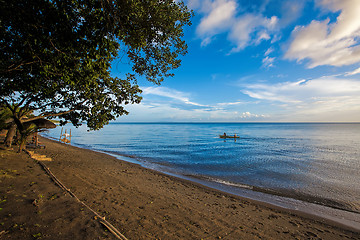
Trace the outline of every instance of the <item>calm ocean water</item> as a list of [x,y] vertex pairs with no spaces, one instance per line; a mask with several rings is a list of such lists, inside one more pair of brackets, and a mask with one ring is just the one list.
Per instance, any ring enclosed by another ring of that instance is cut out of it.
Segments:
[[[85,126],[77,129],[66,126],[63,130],[72,128],[72,144],[82,147],[111,153],[118,156],[128,156],[131,161],[137,162],[147,167],[174,174],[191,177],[236,188],[247,189],[279,195],[349,211],[360,213],[360,124],[287,123],[128,123],[111,123],[102,130],[94,132],[87,132]],[[236,133],[241,139],[220,139],[219,135],[225,132],[229,135]],[[59,138],[61,126],[44,135],[54,138]]]

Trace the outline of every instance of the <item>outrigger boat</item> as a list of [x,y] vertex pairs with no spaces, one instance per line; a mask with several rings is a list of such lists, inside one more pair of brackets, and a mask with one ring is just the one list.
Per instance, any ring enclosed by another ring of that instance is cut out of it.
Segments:
[[237,139],[235,138],[240,138],[240,136],[236,136],[236,133],[234,136],[228,135],[219,135],[220,138],[224,138],[224,139],[228,138],[232,138]]

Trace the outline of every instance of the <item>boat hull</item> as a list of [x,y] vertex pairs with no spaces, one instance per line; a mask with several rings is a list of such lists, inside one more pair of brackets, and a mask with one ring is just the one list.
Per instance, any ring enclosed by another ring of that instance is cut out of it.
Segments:
[[232,139],[236,138],[237,139],[241,137],[237,136],[233,136],[229,135],[223,136],[225,135],[219,135],[220,138],[225,138],[223,139],[230,138],[234,138]]

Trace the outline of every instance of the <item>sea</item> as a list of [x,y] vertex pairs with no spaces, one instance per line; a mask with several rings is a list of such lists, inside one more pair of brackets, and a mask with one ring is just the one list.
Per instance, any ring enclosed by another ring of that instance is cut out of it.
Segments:
[[[122,160],[133,162],[145,167],[188,180],[225,192],[286,208],[319,216],[360,230],[360,123],[121,123],[115,122],[109,124],[99,131],[87,131],[86,125],[76,128],[68,126],[58,127],[42,134],[46,137],[59,140],[61,133],[71,133],[71,144],[79,147],[107,153]],[[229,135],[236,135],[241,137],[236,139],[223,139],[218,136],[225,133]]]

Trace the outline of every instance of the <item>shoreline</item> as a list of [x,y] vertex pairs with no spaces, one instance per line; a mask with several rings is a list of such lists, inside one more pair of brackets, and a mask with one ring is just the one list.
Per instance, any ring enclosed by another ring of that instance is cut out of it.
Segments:
[[[173,176],[153,169],[145,168],[138,163],[130,162],[122,160],[107,153],[95,151],[94,150],[86,149],[74,146],[64,145],[67,147],[73,147],[82,151],[98,152],[100,154],[104,154],[110,157],[114,157],[116,160],[121,162],[122,164],[131,165],[131,167],[135,167],[140,169],[142,173],[148,171],[151,173],[162,177],[169,178],[173,181],[177,181],[180,183],[184,183],[189,184],[198,188],[202,191],[210,191],[223,196],[228,196],[231,198],[239,199],[241,201],[252,202],[256,204],[254,205],[259,205],[263,206],[267,208],[273,209],[276,211],[287,212],[291,215],[296,214],[294,215],[299,215],[306,218],[310,220],[313,219],[341,228],[359,232],[360,234],[360,226],[356,228],[350,226],[330,219],[326,219],[322,217],[311,214],[311,211],[307,212],[300,211],[296,209],[289,209],[282,206],[278,206],[271,204],[258,200],[254,200],[244,197],[216,189],[210,186],[207,186],[197,182],[177,176]],[[63,145],[55,140],[49,139],[52,142],[62,146]]]
[[[360,213],[346,208],[336,207],[336,204],[342,204],[340,203],[333,203],[329,205],[325,205],[322,201],[331,201],[327,199],[317,199],[316,197],[308,196],[300,196],[294,197],[294,193],[289,192],[289,194],[267,190],[251,186],[245,186],[241,187],[229,185],[223,183],[200,178],[189,175],[190,176],[183,175],[162,169],[163,165],[153,164],[149,164],[145,162],[138,161],[136,157],[122,155],[115,152],[98,150],[84,147],[84,146],[76,144],[72,146],[82,149],[105,154],[114,157],[120,161],[123,161],[131,163],[160,174],[173,177],[180,181],[188,181],[193,184],[197,184],[201,187],[207,188],[244,199],[248,201],[254,201],[260,204],[264,204],[271,207],[277,208],[284,211],[293,211],[294,213],[321,220],[326,219],[326,220],[351,230],[360,231]],[[57,140],[51,137],[42,136],[52,141],[58,142]]]
[[[129,162],[138,165],[143,168],[162,174],[173,177],[180,181],[187,181],[193,184],[197,184],[201,187],[210,189],[221,192],[225,194],[242,198],[248,201],[253,201],[258,204],[262,204],[271,207],[284,211],[291,211],[299,215],[305,216],[309,218],[315,218],[319,220],[325,219],[335,224],[351,230],[360,231],[360,213],[350,210],[320,204],[323,202],[316,203],[317,199],[315,197],[309,201],[304,200],[305,197],[295,198],[281,193],[275,192],[272,194],[268,191],[256,187],[248,186],[241,187],[229,185],[225,185],[222,183],[195,177],[193,176],[187,176],[167,171],[162,171],[157,168],[150,168],[140,162],[133,160],[135,157],[118,154],[110,152],[74,146],[84,149],[109,155],[114,157],[121,161]],[[324,199],[325,202],[328,199]]]
[[291,238],[306,239],[312,238],[333,239],[360,239],[360,232],[332,221],[285,209],[220,191],[185,179],[181,179],[151,169],[147,169],[137,164],[124,161],[107,154],[63,144],[47,138],[41,138],[41,141],[47,148],[34,151],[53,159],[46,164],[57,177],[83,201],[102,215],[125,235],[129,239],[256,239],[287,239]]
[[134,159],[130,156],[125,156],[110,152],[84,148],[84,149],[106,154],[114,157],[121,161],[129,162],[149,170],[162,174],[173,177],[180,181],[188,181],[193,184],[198,184],[199,187],[208,188],[212,190],[221,192],[225,194],[242,198],[247,201],[251,201],[284,211],[291,211],[299,215],[305,216],[309,218],[315,218],[321,220],[326,219],[334,224],[338,224],[343,227],[360,232],[360,213],[349,210],[315,203],[317,199],[315,198],[310,201],[305,201],[302,199],[293,198],[285,194],[277,193],[272,194],[261,189],[254,189],[254,187],[238,187],[229,185],[225,185],[221,183],[199,178],[192,176],[186,176],[174,173],[159,170],[156,168],[149,168]]

